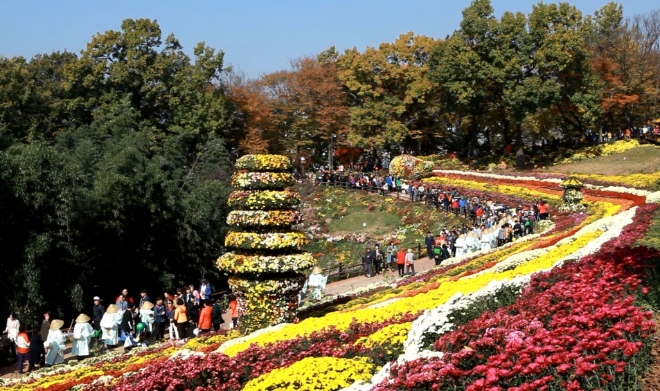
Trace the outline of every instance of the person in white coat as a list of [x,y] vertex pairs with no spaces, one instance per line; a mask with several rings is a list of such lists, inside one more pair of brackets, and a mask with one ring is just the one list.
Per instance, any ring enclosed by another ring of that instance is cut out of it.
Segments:
[[149,301],[145,301],[142,305],[140,309],[140,317],[141,321],[146,325],[146,330],[150,336],[153,333],[155,320],[153,308],[154,308],[154,304]]
[[62,333],[61,329],[64,324],[64,320],[56,319],[51,322],[48,336],[44,344],[46,351],[45,365],[50,366],[63,363],[64,361],[64,353],[66,341],[66,336]]
[[119,334],[118,329],[122,319],[123,312],[119,311],[119,307],[115,304],[110,304],[107,309],[101,320],[100,324],[102,333],[102,338],[107,346],[117,346],[119,343]]
[[75,355],[79,359],[90,354],[90,343],[94,330],[90,323],[90,317],[85,314],[80,314],[75,321],[76,322],[73,333],[72,355]]
[[313,300],[321,300],[323,289],[324,291],[327,281],[327,276],[322,276],[322,267],[316,266],[312,271],[312,272],[308,279],[307,284],[310,289],[310,298]]

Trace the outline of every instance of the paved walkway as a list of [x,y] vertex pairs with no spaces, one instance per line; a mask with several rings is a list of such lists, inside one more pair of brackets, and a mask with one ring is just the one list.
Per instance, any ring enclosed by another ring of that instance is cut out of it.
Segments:
[[[325,295],[336,295],[348,292],[354,289],[368,286],[375,283],[384,281],[393,282],[402,278],[398,276],[398,272],[396,269],[393,271],[387,271],[381,274],[369,278],[365,276],[359,276],[327,284],[325,291]],[[418,272],[429,270],[435,266],[434,261],[426,257],[415,261],[415,271]],[[421,250],[425,252],[425,249]]]

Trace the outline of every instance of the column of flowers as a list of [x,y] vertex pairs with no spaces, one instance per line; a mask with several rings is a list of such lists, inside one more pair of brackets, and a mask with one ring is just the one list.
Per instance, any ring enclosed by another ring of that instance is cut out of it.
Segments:
[[217,268],[229,275],[229,286],[237,297],[240,318],[239,329],[246,333],[268,326],[296,320],[298,295],[307,277],[301,272],[314,266],[316,262],[309,253],[300,251],[300,247],[308,240],[303,233],[291,229],[296,219],[295,207],[300,203],[300,198],[294,191],[287,189],[296,182],[291,174],[292,166],[288,158],[280,155],[246,155],[236,160],[236,172],[232,178],[232,185],[236,190],[229,196],[228,205],[234,209],[228,216],[227,221],[232,227],[225,240],[225,246],[231,250],[220,257],[217,262]]

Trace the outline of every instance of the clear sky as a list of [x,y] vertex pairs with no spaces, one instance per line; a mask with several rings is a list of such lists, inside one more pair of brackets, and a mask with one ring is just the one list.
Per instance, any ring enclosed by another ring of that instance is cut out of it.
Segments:
[[[111,30],[119,30],[123,19],[130,18],[144,18],[157,19],[165,36],[173,32],[189,55],[197,42],[204,41],[210,46],[225,51],[225,63],[244,72],[250,77],[287,68],[291,59],[307,55],[314,55],[334,44],[340,51],[357,46],[359,50],[395,40],[398,35],[410,31],[416,34],[443,38],[458,28],[462,10],[470,4],[470,0],[267,0],[188,0],[117,0],[113,1],[83,0],[0,0],[0,55],[31,57],[35,54],[66,50],[79,53],[94,34]],[[529,13],[537,0],[491,0],[497,16],[506,11],[520,11]],[[642,0],[622,1],[626,17],[660,8],[660,2]],[[606,4],[608,0],[573,0],[569,2],[588,14]]]

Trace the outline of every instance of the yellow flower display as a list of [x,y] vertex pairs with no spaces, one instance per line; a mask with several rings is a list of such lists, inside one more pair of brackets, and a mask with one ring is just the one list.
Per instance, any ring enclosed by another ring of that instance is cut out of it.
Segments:
[[412,326],[412,322],[405,322],[407,323],[393,324],[389,325],[374,333],[366,337],[361,338],[354,344],[362,344],[368,347],[388,345],[396,345],[398,346],[403,345]]
[[266,232],[264,233],[252,232],[230,231],[225,238],[225,246],[231,248],[250,250],[275,250],[296,249],[307,243],[307,238],[302,232]]
[[236,172],[231,179],[231,185],[234,187],[250,190],[278,189],[293,186],[296,182],[296,181],[292,174],[281,172]]
[[316,262],[310,254],[300,252],[300,248],[309,240],[304,233],[291,230],[296,220],[296,212],[293,208],[300,203],[300,197],[285,188],[294,184],[296,179],[288,172],[292,167],[288,158],[280,155],[245,155],[236,162],[237,171],[232,178],[232,186],[239,188],[230,195],[228,203],[236,209],[227,216],[228,224],[241,230],[230,230],[225,239],[225,246],[233,251],[222,255],[217,262],[218,269],[230,275],[229,287],[236,296],[240,318],[239,328],[243,333],[283,322],[296,322],[298,294],[302,288],[306,277],[303,271],[314,266]]
[[309,334],[314,331],[333,326],[340,330],[346,330],[353,321],[366,322],[382,321],[394,318],[403,314],[434,308],[444,303],[453,295],[460,292],[464,294],[473,293],[489,284],[493,280],[510,279],[519,275],[526,275],[552,267],[556,261],[574,252],[602,234],[599,230],[584,235],[569,243],[557,246],[542,256],[522,264],[511,270],[497,273],[485,273],[470,279],[460,279],[456,281],[448,281],[436,289],[410,297],[403,297],[386,306],[375,308],[361,308],[355,311],[335,312],[328,316],[321,318],[308,318],[297,324],[288,325],[276,332],[264,333],[255,338],[230,347],[224,352],[232,357],[253,343],[263,344],[291,339]]
[[274,370],[248,382],[242,390],[247,391],[276,391],[299,390],[303,391],[320,390],[333,391],[345,388],[357,381],[365,381],[370,379],[375,369],[374,365],[370,363],[365,359],[351,359],[327,357],[312,358],[308,357],[297,362],[288,367]]
[[235,164],[235,168],[239,170],[264,171],[292,171],[292,165],[290,159],[283,155],[261,154],[250,154],[240,157]]
[[238,190],[231,193],[228,199],[228,207],[237,208],[245,210],[261,210],[284,209],[292,208],[298,206],[301,202],[300,196],[295,192],[291,190],[272,190],[254,191]]
[[227,219],[227,223],[230,225],[240,227],[262,227],[266,226],[271,227],[279,227],[291,225],[295,220],[296,213],[292,210],[269,210],[263,211],[259,210],[253,211],[237,210],[229,213]]
[[296,272],[305,270],[315,266],[316,262],[312,255],[308,253],[276,255],[271,256],[265,255],[252,255],[229,252],[224,254],[218,259],[217,264],[218,268],[233,274],[264,274],[281,273],[294,271]]

